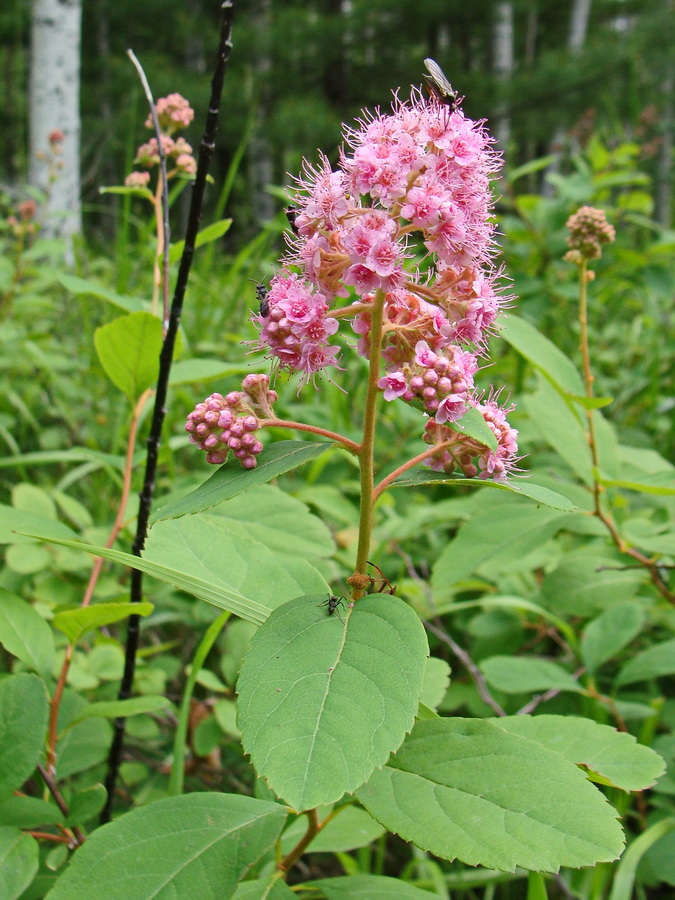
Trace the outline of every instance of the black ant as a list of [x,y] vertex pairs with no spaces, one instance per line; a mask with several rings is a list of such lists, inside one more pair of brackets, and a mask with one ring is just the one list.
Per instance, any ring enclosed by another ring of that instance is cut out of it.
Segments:
[[298,215],[300,211],[296,205],[290,204],[284,211],[288,221],[291,229],[294,234],[298,234],[298,229],[296,224],[296,220]]
[[[367,561],[369,565],[377,570],[381,579],[381,583],[377,593],[387,593],[393,596],[396,594],[396,586],[391,584],[389,580],[378,565],[370,561]],[[375,588],[376,580],[369,575],[371,587]],[[385,586],[388,590],[384,590]]]
[[268,289],[264,284],[258,283],[256,285],[256,297],[259,303],[259,315],[265,319],[269,313],[269,303],[267,298],[269,293]]
[[329,594],[326,600],[319,604],[319,606],[326,606],[329,616],[336,614],[342,623],[345,624],[338,610],[338,607],[344,607],[345,598]]

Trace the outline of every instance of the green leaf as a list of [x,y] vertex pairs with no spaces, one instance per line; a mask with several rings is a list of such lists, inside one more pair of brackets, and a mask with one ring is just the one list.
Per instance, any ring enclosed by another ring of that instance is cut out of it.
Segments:
[[95,345],[100,362],[111,381],[122,391],[133,405],[145,390],[155,384],[159,371],[159,357],[162,347],[162,326],[160,320],[149,312],[140,311],[117,319],[96,329],[94,336]]
[[669,817],[652,825],[632,842],[627,849],[617,868],[616,873],[609,900],[630,900],[634,896],[633,889],[638,864],[645,853],[658,841],[675,829],[675,818]]
[[[642,852],[637,871],[637,876],[640,882],[650,886],[662,883],[675,887],[675,818],[668,818],[671,827],[664,834],[662,829],[656,829],[650,835],[649,846],[645,848],[644,844],[639,848]],[[627,890],[624,894],[624,898],[631,899],[632,887],[627,877],[626,882]],[[645,834],[651,833],[649,827]]]
[[638,743],[634,736],[588,719],[572,716],[546,715],[518,715],[489,720],[499,727],[539,743],[561,754],[569,761],[601,776],[604,782],[627,791],[643,790],[652,786],[665,770],[665,763],[661,756],[649,747]]
[[46,540],[57,538],[69,540],[76,537],[75,532],[59,521],[43,516],[19,510],[11,506],[0,504],[0,544],[7,543],[11,544],[32,543],[34,539],[25,533],[38,533],[44,535]]
[[517,866],[538,871],[557,871],[561,866],[578,867],[615,859],[620,854],[624,839],[614,810],[580,770],[540,744],[505,731],[490,722],[472,719],[441,718],[418,723],[397,754],[356,793],[358,798],[376,819],[391,831],[444,859],[459,859],[468,864],[511,871]]
[[427,900],[436,896],[402,880],[386,876],[365,874],[350,876],[342,876],[328,879],[321,879],[307,882],[307,886],[319,889],[327,900]]
[[652,646],[638,654],[628,661],[618,674],[616,680],[617,687],[675,673],[675,638]]
[[48,720],[48,698],[44,683],[37,675],[29,674],[10,675],[0,682],[0,797],[7,796],[20,787],[33,772],[42,755]]
[[599,479],[602,485],[606,487],[616,487],[624,489],[632,490],[637,492],[663,496],[670,496],[675,495],[675,487],[673,484],[672,473],[659,473],[639,481],[624,479],[619,479],[603,478]]
[[17,829],[8,827],[0,827],[0,897],[4,900],[17,900],[31,883],[37,872],[39,863],[39,853],[37,841],[29,835],[25,835]]
[[544,578],[541,587],[542,602],[557,613],[581,616],[591,616],[604,609],[631,599],[637,593],[644,578],[641,570],[623,568],[620,558],[601,548],[593,546],[579,550],[573,550],[564,554],[558,566]]
[[[307,852],[346,852],[366,846],[384,834],[385,829],[364,810],[351,804],[341,808],[312,841]],[[281,849],[282,855],[289,853],[307,831],[307,822],[304,816],[298,817],[284,832],[281,839]],[[323,819],[330,809],[319,811],[319,818]]]
[[331,442],[280,441],[265,448],[258,458],[256,469],[244,470],[238,460],[231,460],[219,469],[203,484],[184,498],[159,509],[152,522],[173,518],[205,511],[222,502],[247,491],[316,458],[335,445]]
[[592,397],[568,395],[572,401],[583,408],[588,410],[604,408],[614,402],[612,397]]
[[364,782],[376,766],[382,766],[391,752],[399,746],[416,715],[428,649],[424,630],[417,616],[403,601],[389,595],[370,595],[331,617],[321,605],[325,595],[300,597],[276,609],[253,637],[239,677],[238,721],[245,751],[250,754],[257,773],[265,777],[271,789],[298,811],[335,801]]
[[557,510],[568,511],[573,511],[577,508],[568,498],[547,488],[524,479],[510,482],[496,482],[490,479],[470,478],[449,475],[427,469],[418,469],[405,475],[393,482],[392,487],[414,487],[427,484],[463,485],[480,488],[488,488],[513,493],[533,500],[537,503]]
[[251,372],[250,362],[228,363],[219,360],[202,358],[189,359],[176,361],[172,365],[169,381],[170,386],[189,384],[196,382],[206,382],[217,379],[221,379],[233,374]]
[[[224,597],[231,590],[247,597],[253,597],[270,610],[293,598],[311,592],[328,591],[327,583],[310,561],[294,555],[276,553],[256,538],[262,536],[258,527],[251,533],[245,524],[216,515],[206,514],[159,522],[152,527],[144,551],[144,558],[166,566],[170,565],[221,588]],[[294,529],[289,527],[289,533],[293,535]]]
[[75,644],[83,634],[90,630],[120,621],[131,615],[148,616],[154,609],[153,603],[145,602],[134,603],[128,602],[113,602],[111,603],[99,603],[86,607],[69,610],[55,614],[53,621],[53,625],[65,634],[71,643]]
[[30,534],[26,537],[47,541],[63,546],[85,551],[92,554],[136,569],[207,601],[221,608],[227,609],[239,616],[256,624],[261,624],[267,617],[270,611],[267,607],[245,597],[236,590],[228,589],[205,580],[196,578],[170,566],[163,565],[120,551],[96,547],[77,541],[65,541],[38,534]]
[[235,892],[232,896],[232,900],[296,900],[297,896],[281,878],[280,873],[276,873],[268,877],[249,881],[240,882]]
[[70,827],[84,824],[97,816],[103,808],[107,797],[107,792],[103,784],[96,784],[74,794],[69,803],[69,813],[64,824]]
[[557,664],[545,659],[505,656],[493,656],[481,661],[480,667],[486,679],[492,686],[509,694],[530,693],[551,690],[582,692],[582,688],[572,676]]
[[70,722],[68,727],[72,727],[85,719],[98,717],[109,718],[124,718],[134,715],[156,711],[163,709],[170,705],[170,701],[162,696],[146,695],[123,700],[88,703]]
[[503,502],[493,508],[482,510],[461,526],[455,538],[448,543],[435,564],[431,582],[435,590],[446,588],[470,574],[487,561],[509,561],[523,556],[544,543],[566,523],[568,514],[552,510],[533,507],[528,504]]
[[228,528],[236,529],[247,534],[281,556],[285,562],[289,555],[311,560],[331,557],[335,551],[335,543],[329,529],[321,519],[311,513],[305,503],[272,485],[262,485],[245,494],[235,497],[220,506],[214,513],[222,520],[228,521]]
[[499,334],[546,377],[559,391],[579,397],[584,394],[584,384],[576,367],[554,344],[527,321],[509,313],[501,319]]
[[451,428],[470,437],[492,450],[496,451],[498,446],[496,437],[494,433],[487,424],[483,416],[477,408],[473,407],[469,407],[464,415],[460,418],[452,423]]
[[136,809],[95,831],[75,854],[68,868],[47,896],[48,900],[69,900],[100,897],[109,900],[171,900],[190,897],[206,900],[220,900],[231,895],[248,868],[268,850],[278,836],[287,813],[280,805],[247,797],[217,793],[193,793],[159,800]]
[[97,283],[68,274],[61,273],[58,277],[59,282],[68,290],[76,295],[88,295],[96,297],[128,312],[135,312],[143,309],[146,304],[140,299],[120,295]]
[[31,605],[19,597],[0,587],[0,641],[8,652],[15,656],[40,675],[46,680],[50,678],[55,662],[55,651],[53,634],[47,623]]
[[59,736],[57,743],[57,774],[59,779],[63,779],[96,766],[108,757],[113,730],[107,720],[100,718],[88,719],[80,722],[71,728],[66,728],[71,719],[89,704],[82,697],[72,691],[66,691],[60,707],[58,724]]
[[0,801],[0,824],[22,828],[36,828],[40,826],[50,825],[63,822],[64,815],[55,804],[31,796],[10,796]]
[[570,406],[566,400],[550,383],[540,376],[536,393],[527,396],[523,402],[534,430],[539,433],[544,441],[558,453],[587,486],[593,483],[592,460],[586,436],[583,414]]
[[[205,245],[223,236],[229,229],[232,223],[232,219],[221,219],[211,224],[200,231],[197,235],[195,244],[195,248]],[[171,263],[177,262],[182,256],[185,244],[184,240],[170,244],[169,258]]]
[[431,709],[436,710],[444,698],[449,686],[450,680],[450,667],[447,662],[436,657],[428,657],[425,672],[422,692],[420,702]]
[[640,633],[644,624],[645,613],[644,608],[638,602],[618,602],[609,608],[586,626],[581,639],[581,652],[583,661],[589,673],[593,674],[605,662],[611,659]]

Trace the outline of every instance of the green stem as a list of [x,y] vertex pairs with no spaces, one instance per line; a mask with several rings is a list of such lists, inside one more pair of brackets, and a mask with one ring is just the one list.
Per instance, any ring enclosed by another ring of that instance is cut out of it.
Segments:
[[[377,416],[377,401],[380,392],[377,385],[379,379],[382,344],[382,336],[384,292],[378,289],[372,308],[371,321],[369,363],[369,370],[364,418],[363,438],[359,452],[360,464],[360,509],[359,538],[355,571],[360,574],[366,574],[367,561],[369,556],[373,519],[374,491],[374,453],[375,431]],[[363,596],[364,590],[354,589],[351,597],[356,600]]]
[[225,611],[210,625],[197,648],[187,681],[180,709],[174,743],[173,761],[169,783],[169,796],[183,793],[185,753],[191,702],[196,680],[208,654],[217,638],[231,615],[230,611]]

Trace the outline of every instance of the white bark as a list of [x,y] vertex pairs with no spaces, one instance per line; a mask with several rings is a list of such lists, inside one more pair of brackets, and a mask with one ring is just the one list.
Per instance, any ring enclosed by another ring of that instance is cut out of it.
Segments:
[[505,98],[505,90],[512,77],[514,65],[514,14],[512,2],[500,2],[496,4],[493,31],[493,52],[494,70],[499,82],[502,96],[496,111],[496,123],[494,132],[503,153],[506,153],[510,136],[511,126],[510,115]]
[[[80,168],[80,122],[79,99],[80,63],[81,0],[34,0],[32,15],[32,54],[30,74],[30,144],[31,160],[29,176],[30,183],[44,191],[47,197],[44,226],[46,233],[68,238],[81,231]],[[61,132],[64,140],[56,144],[48,139],[55,132]]]

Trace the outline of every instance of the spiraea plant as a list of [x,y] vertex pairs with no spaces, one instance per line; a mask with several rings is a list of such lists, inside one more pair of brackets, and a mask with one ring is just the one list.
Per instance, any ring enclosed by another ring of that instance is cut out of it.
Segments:
[[[535,356],[545,344],[507,313],[514,301],[496,255],[492,186],[501,164],[485,126],[466,117],[454,91],[445,89],[393,99],[391,111],[368,113],[344,132],[344,148],[335,169],[323,155],[317,165],[305,164],[292,195],[287,249],[269,286],[259,287],[255,338],[241,354],[264,351],[273,371],[248,373],[239,389],[210,394],[186,416],[188,437],[218,469],[199,488],[160,507],[135,556],[55,537],[50,540],[121,562],[218,607],[194,653],[175,718],[173,750],[152,783],[167,795],[124,812],[93,834],[64,830],[77,852],[48,895],[50,900],[103,896],[123,900],[157,897],[289,898],[306,889],[311,897],[429,897],[404,877],[415,867],[444,894],[452,876],[460,890],[527,878],[530,898],[545,898],[547,878],[569,896],[571,888],[557,872],[614,861],[623,849],[623,792],[648,788],[663,771],[663,760],[629,733],[577,715],[533,715],[539,693],[521,709],[508,696],[549,689],[618,708],[594,684],[544,658],[492,656],[481,669],[442,624],[440,614],[477,607],[530,613],[541,631],[552,628],[570,667],[581,644],[569,623],[525,597],[483,597],[455,603],[446,590],[453,567],[464,577],[495,551],[486,535],[496,520],[503,542],[527,518],[529,532],[547,536],[577,511],[573,502],[521,474],[516,432],[506,419],[515,406],[504,400],[505,386],[477,387],[478,371],[488,364],[488,341],[503,335]],[[389,488],[427,485],[482,491],[485,508],[444,541],[429,586],[409,562],[426,604],[371,559],[381,500]],[[338,551],[328,527],[300,501],[269,482],[325,454],[348,455],[359,476],[358,529]],[[363,376],[363,400],[354,411],[356,436],[279,414],[282,378],[296,379],[300,398],[339,384],[354,371]],[[187,752],[195,768],[216,753],[196,721],[193,693],[198,680],[223,694],[206,711],[240,752],[231,791],[185,790]],[[430,654],[427,630],[440,637],[464,665],[486,709],[470,717],[443,714],[450,667]],[[84,631],[153,612],[147,602],[98,604],[58,614],[72,654]],[[418,425],[418,451],[387,466],[378,457],[378,435],[399,404]],[[353,858],[340,855],[346,876],[298,880],[317,870],[295,866],[306,853],[364,848],[378,838],[381,850],[358,870]],[[57,712],[35,676],[17,675],[40,700],[52,743],[44,781],[60,799]],[[126,696],[90,713],[120,716],[158,709],[164,699]],[[417,859],[384,875],[387,832],[410,842]],[[595,463],[593,396],[581,386],[564,399],[588,409],[588,441]],[[579,514],[583,527],[613,527],[597,485],[595,510]],[[222,681],[203,669],[210,654],[223,645]],[[348,589],[328,582],[338,555]],[[302,440],[270,440],[271,429],[297,432]],[[449,867],[453,860],[480,868],[475,874]],[[577,260],[586,279],[587,243]],[[504,687],[496,700],[490,677]],[[109,810],[122,802],[110,791]],[[173,101],[179,121],[186,109]]]

